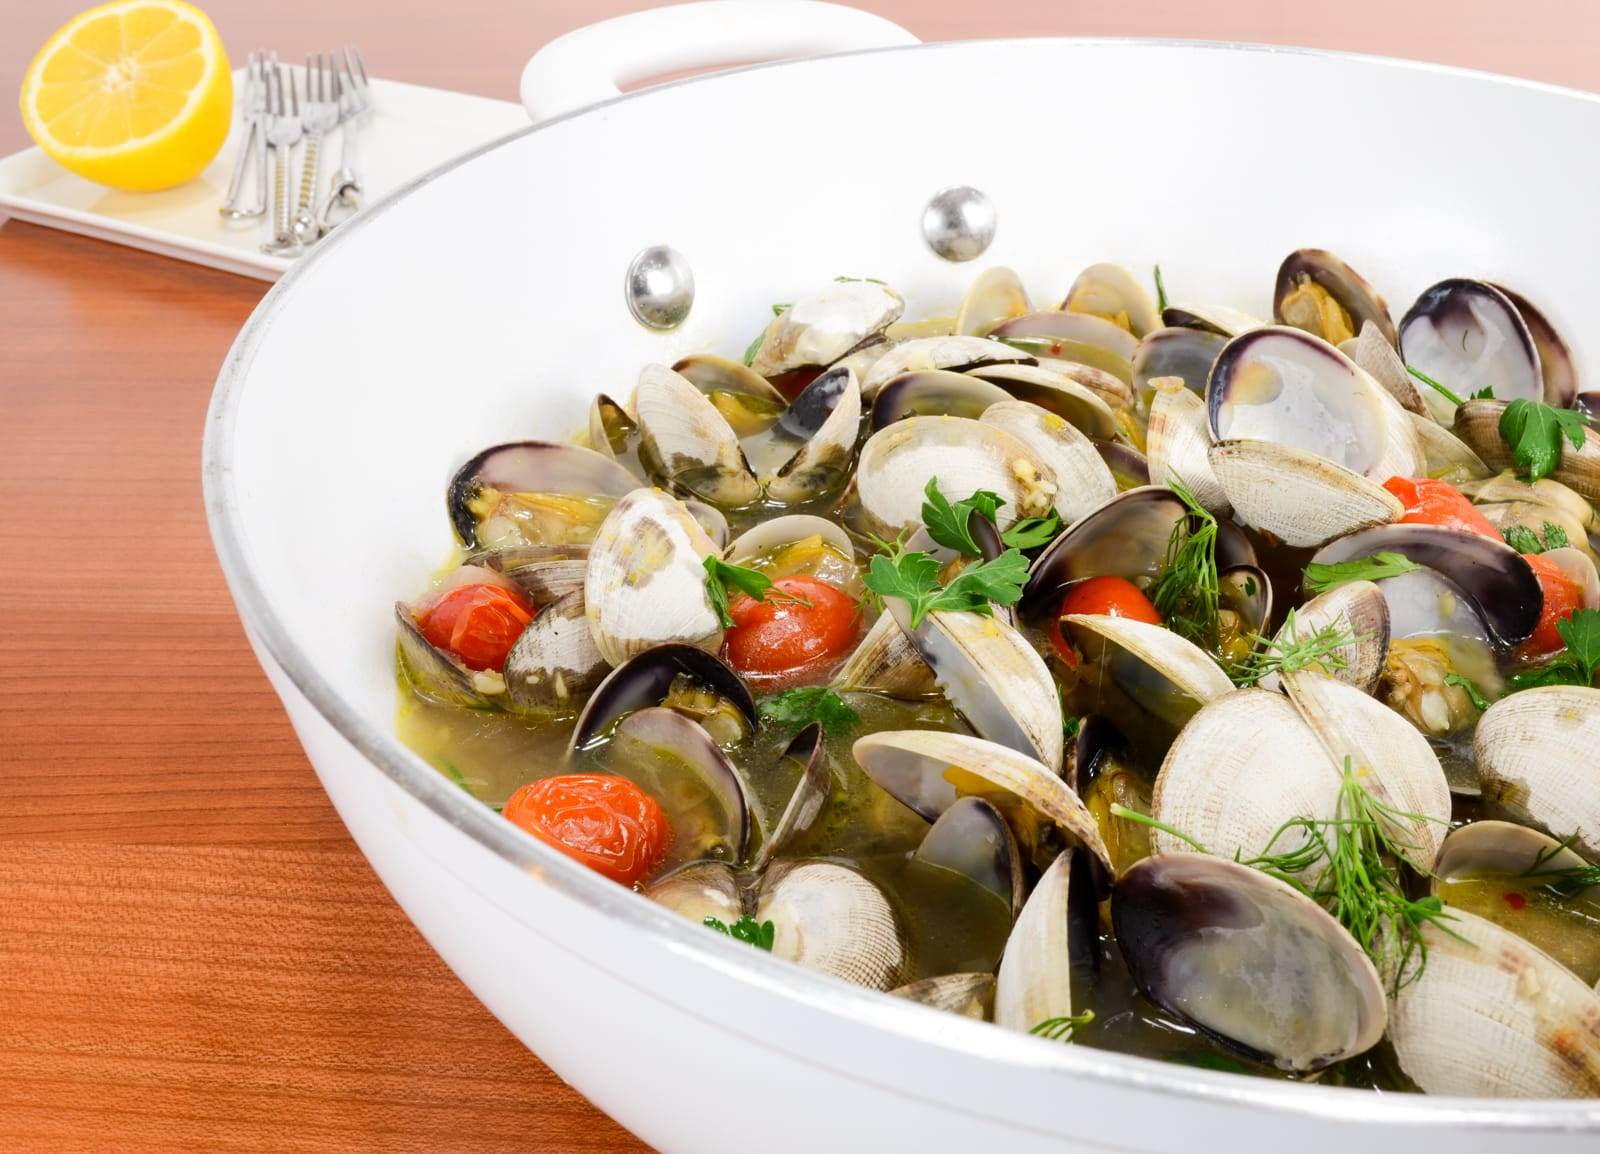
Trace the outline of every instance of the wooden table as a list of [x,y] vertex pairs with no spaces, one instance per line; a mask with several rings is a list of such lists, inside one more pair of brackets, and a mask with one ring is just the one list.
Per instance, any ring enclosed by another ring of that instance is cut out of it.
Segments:
[[[202,417],[218,364],[264,285],[12,222],[0,234],[0,716],[0,1150],[464,1150],[617,1151],[643,1148],[559,1081],[488,1015],[424,945],[346,837],[247,648],[209,547],[199,490]],[[929,39],[1029,33],[1130,33],[1289,41],[1436,59],[1585,85],[1600,54],[1600,20],[1587,0],[1458,1],[1447,18],[1408,0],[1348,0],[1319,27],[1317,6],[1231,0],[1208,12],[1188,0],[1017,4],[1008,11],[945,1],[868,3]],[[376,73],[510,98],[526,55],[554,33],[640,4],[559,0],[516,6],[485,0],[429,5],[213,0],[208,5],[233,50],[266,43],[290,54],[359,40]],[[79,4],[2,0],[0,92],[14,93],[30,48]],[[15,113],[0,115],[0,153],[26,143]]]

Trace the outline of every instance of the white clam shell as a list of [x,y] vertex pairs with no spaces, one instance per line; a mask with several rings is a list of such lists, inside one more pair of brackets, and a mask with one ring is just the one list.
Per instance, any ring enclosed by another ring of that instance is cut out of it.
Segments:
[[1485,479],[1491,476],[1491,470],[1476,453],[1451,432],[1428,417],[1410,413],[1409,417],[1423,455],[1424,476],[1444,480],[1459,486],[1462,482]]
[[733,506],[747,504],[759,497],[760,487],[746,460],[736,433],[708,398],[687,379],[665,366],[652,364],[642,369],[633,400],[642,439],[641,452],[675,482],[714,504]]
[[1062,851],[1045,871],[1022,909],[1009,935],[998,971],[995,991],[994,1022],[1002,1027],[1026,1033],[1045,1020],[1072,1015],[1071,973],[1072,969],[1069,894],[1073,850]]
[[1197,646],[1163,627],[1125,617],[1073,614],[1064,619],[1073,627],[1086,630],[1111,643],[1161,677],[1184,697],[1202,705],[1234,691],[1233,683],[1212,658]]
[[956,334],[982,337],[999,324],[1009,319],[1032,311],[1032,305],[1020,279],[1014,271],[1004,266],[995,266],[980,273],[966,293],[958,311],[955,327]]
[[757,922],[774,922],[773,955],[871,989],[888,990],[896,986],[908,960],[896,917],[881,889],[854,870],[829,861],[807,861],[777,864],[766,872],[754,916]]
[[1395,521],[1405,512],[1401,502],[1376,482],[1312,453],[1267,441],[1241,440],[1219,442],[1210,449],[1209,462],[1228,500],[1244,524],[1272,534],[1294,548],[1318,546],[1359,529]]
[[947,974],[920,980],[892,990],[891,994],[937,1009],[982,1021],[990,1020],[995,995],[996,975],[987,972]]
[[1090,314],[1110,320],[1125,318],[1134,336],[1141,337],[1162,325],[1156,305],[1144,283],[1123,266],[1107,262],[1088,266],[1074,281],[1062,305],[1066,311]]
[[[1343,659],[1343,667],[1326,669],[1330,676],[1355,686],[1370,694],[1375,691],[1383,674],[1391,635],[1389,602],[1378,585],[1369,581],[1347,582],[1313,598],[1295,611],[1294,640],[1305,641],[1328,627],[1351,636],[1351,640],[1333,650],[1330,658]],[[1274,674],[1270,679],[1262,678],[1263,688],[1276,689],[1280,679]],[[1277,636],[1287,643],[1287,623]]]
[[816,294],[799,299],[770,323],[752,360],[751,368],[762,377],[772,377],[795,368],[831,364],[895,321],[904,310],[904,299],[890,287],[870,281],[853,280],[832,283]]
[[717,553],[716,545],[682,504],[658,489],[638,489],[618,501],[597,531],[591,550],[584,590],[587,620],[597,649],[612,666],[656,644],[669,641],[686,642],[715,653],[724,633],[706,595],[704,559]]
[[932,695],[937,689],[933,672],[911,639],[889,613],[882,613],[835,677],[835,684],[843,689],[874,692],[901,699],[914,699]]
[[1090,440],[1063,417],[1029,402],[1012,400],[999,402],[988,407],[979,420],[1004,430],[1029,447],[1050,470],[1055,485],[1054,506],[1065,524],[1069,524],[1117,494],[1116,483],[1109,469]]
[[679,913],[698,924],[710,916],[730,925],[739,919],[743,911],[737,880],[733,870],[724,863],[716,861],[702,861],[688,864],[650,884],[644,891],[645,896]]
[[609,666],[596,645],[588,624],[583,593],[580,588],[543,607],[525,629],[508,654],[504,672],[507,696],[514,707],[520,711],[544,710],[565,711],[576,709],[585,697],[609,672]]
[[775,500],[788,503],[805,502],[842,485],[849,474],[861,423],[862,405],[860,390],[854,371],[845,369],[846,381],[834,407],[822,425],[811,437],[767,482],[767,492]]
[[1209,452],[1212,444],[1204,401],[1185,386],[1181,377],[1155,378],[1151,383],[1155,388],[1149,407],[1146,450],[1151,480],[1157,484],[1168,484],[1173,477],[1181,479],[1202,506],[1221,517],[1232,512],[1229,500],[1210,463]]
[[1532,944],[1478,916],[1453,909],[1444,929],[1425,922],[1419,929],[1428,948],[1426,965],[1417,979],[1399,990],[1391,1003],[1388,1032],[1403,1070],[1427,1093],[1467,1097],[1600,1098],[1600,995]]
[[[1086,366],[1070,365],[1065,362],[1050,362],[1050,368],[1044,365],[1006,364],[974,369],[966,375],[997,386],[1017,400],[1028,401],[1063,417],[1087,437],[1105,440],[1116,439],[1120,434],[1115,407],[1127,389],[1116,378]],[[1114,400],[1108,400],[1104,392],[1060,370],[1069,367],[1112,382],[1121,391]]]
[[1480,718],[1474,737],[1474,754],[1485,796],[1527,816],[1535,824],[1559,840],[1575,835],[1574,848],[1592,861],[1600,861],[1600,689],[1552,685],[1514,693],[1499,700]]
[[1357,337],[1341,344],[1339,348],[1407,411],[1424,417],[1433,424],[1416,379],[1409,373],[1399,355],[1376,323],[1365,321]]
[[907,340],[893,346],[876,359],[860,380],[863,397],[870,400],[885,383],[907,371],[925,369],[941,369],[962,370],[973,366],[1002,362],[1036,363],[1031,355],[987,337],[960,335],[949,335]]

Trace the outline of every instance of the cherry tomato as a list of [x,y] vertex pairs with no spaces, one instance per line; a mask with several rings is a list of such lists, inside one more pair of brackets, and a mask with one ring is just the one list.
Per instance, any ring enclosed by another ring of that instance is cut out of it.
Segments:
[[762,602],[743,595],[730,602],[729,613],[735,624],[725,635],[725,658],[739,673],[772,682],[780,679],[788,685],[800,684],[813,675],[823,675],[852,648],[859,630],[858,601],[827,583],[810,577],[798,576],[777,579]]
[[659,803],[633,782],[620,776],[597,774],[566,774],[531,782],[516,789],[503,808],[504,817],[542,841],[610,879],[631,886],[648,877],[660,863],[672,840],[671,826]]
[[455,653],[470,669],[502,671],[508,654],[537,611],[520,594],[498,585],[482,583],[458,586],[446,591],[417,614],[418,624],[427,640],[436,647]]
[[1076,667],[1078,656],[1061,629],[1061,619],[1069,615],[1083,614],[1125,617],[1157,625],[1163,624],[1162,618],[1147,596],[1128,579],[1112,576],[1098,576],[1079,581],[1068,589],[1061,600],[1055,619],[1048,631],[1050,641],[1057,652],[1069,666]]
[[1490,521],[1458,490],[1444,481],[1425,478],[1408,478],[1395,476],[1385,482],[1383,487],[1400,500],[1406,509],[1400,523],[1437,525],[1471,532],[1498,540],[1502,537]]
[[1574,611],[1583,607],[1583,589],[1555,563],[1542,555],[1529,555],[1524,558],[1532,567],[1540,583],[1543,599],[1538,623],[1532,635],[1516,649],[1516,657],[1527,660],[1545,657],[1561,651],[1566,646],[1556,629],[1557,622],[1570,617]]

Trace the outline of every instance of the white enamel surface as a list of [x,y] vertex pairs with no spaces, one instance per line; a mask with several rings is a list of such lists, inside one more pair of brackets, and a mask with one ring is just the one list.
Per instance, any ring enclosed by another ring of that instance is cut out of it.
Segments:
[[[939,262],[916,237],[917,211],[937,187],[973,182],[994,198],[1002,224],[986,260],[1013,266],[1039,300],[1058,299],[1076,270],[1106,258],[1140,269],[1159,259],[1169,282],[1265,315],[1275,267],[1310,226],[1394,301],[1457,269],[1537,290],[1587,373],[1597,337],[1571,319],[1600,312],[1600,285],[1570,253],[1590,236],[1600,156],[1578,147],[1544,150],[1536,190],[1518,165],[1481,166],[1484,143],[1594,139],[1600,101],[1535,86],[1362,59],[1173,45],[1047,41],[975,43],[808,62],[676,85],[559,121],[432,179],[338,235],[267,298],[226,364],[208,438],[208,506],[231,586],[316,768],[364,852],[427,937],[487,1006],[563,1076],[662,1151],[743,1151],[758,1132],[765,1150],[1191,1151],[1201,1134],[1241,1150],[1345,1151],[1384,1143],[1453,1154],[1594,1150],[1600,1102],[1493,1104],[1369,1094],[1253,1080],[1040,1041],[841,986],[707,933],[520,837],[394,742],[389,604],[416,593],[450,546],[442,493],[452,470],[482,446],[519,436],[563,437],[580,430],[593,392],[696,349],[737,356],[778,300],[793,300],[851,269],[886,278],[907,296],[912,316],[954,312],[973,270]],[[1366,133],[1360,143],[1365,168],[1408,173],[1403,195],[1385,181],[1302,182],[1289,198],[1272,182],[1238,182],[1235,157],[1206,134],[1167,134],[1163,163],[1187,175],[1181,197],[1166,182],[1074,180],[1077,156],[1132,167],[1142,140],[1127,123],[1160,123],[1178,106],[1203,123],[1248,122],[1286,170],[1311,170],[1326,160],[1326,141],[1302,131],[1308,116],[1340,123],[1396,123],[1447,106],[1425,134]],[[803,97],[817,139],[850,139],[865,107],[901,106],[910,93],[917,113],[895,121],[895,164],[874,166],[871,181],[775,181],[752,197],[744,180],[649,180],[695,156],[736,169],[777,109]],[[650,334],[629,321],[619,287],[630,256],[660,241],[679,247],[694,264],[699,300],[682,330]],[[1084,91],[1118,91],[1122,115],[1075,119],[1072,150],[1039,149],[1039,110],[1056,106],[1063,74]],[[330,485],[382,484],[356,549],[339,519],[320,516]],[[946,146],[962,130],[985,140],[980,152]]]

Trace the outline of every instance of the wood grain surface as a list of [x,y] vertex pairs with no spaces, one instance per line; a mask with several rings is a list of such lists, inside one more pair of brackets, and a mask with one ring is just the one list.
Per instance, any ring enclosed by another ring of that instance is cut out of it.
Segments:
[[[0,773],[0,1149],[8,1151],[630,1151],[644,1148],[562,1084],[486,1013],[425,946],[347,839],[246,646],[211,552],[201,504],[198,445],[215,371],[263,285],[13,222],[0,229]],[[1436,59],[1592,87],[1600,39],[1600,8],[1586,0],[1436,3],[1353,0],[1331,7],[1263,0],[981,5],[880,0],[868,4],[929,39],[1043,33],[1180,35],[1314,44]],[[560,31],[640,5],[606,0],[455,0],[451,3],[210,0],[207,4],[234,53],[262,44],[290,54],[356,40],[379,75],[511,98],[527,54]],[[0,0],[0,91],[14,92],[30,52],[78,3]],[[0,114],[0,152],[26,143],[15,113]]]

